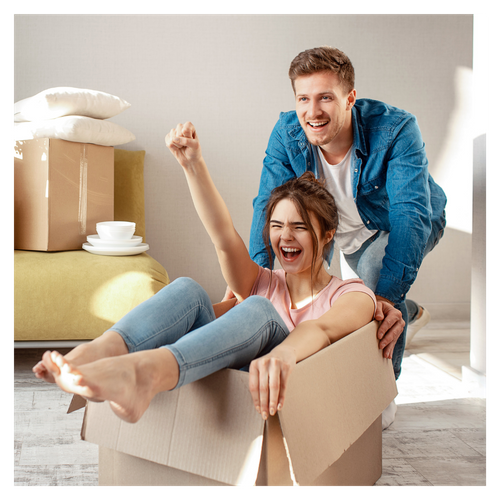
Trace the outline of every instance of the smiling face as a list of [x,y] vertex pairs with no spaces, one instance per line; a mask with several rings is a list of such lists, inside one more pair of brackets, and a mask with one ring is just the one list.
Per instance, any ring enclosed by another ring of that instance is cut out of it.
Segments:
[[297,77],[294,83],[296,100],[296,110],[300,123],[306,134],[307,138],[311,144],[322,147],[325,151],[334,153],[338,149],[344,149],[345,145],[352,142],[351,109],[356,99],[356,93],[354,89],[347,94],[342,86],[338,75],[330,71],[323,71]]
[[285,198],[278,202],[272,213],[270,222],[269,233],[272,248],[285,272],[298,275],[306,272],[309,279],[311,275],[311,267],[315,261],[315,266],[321,266],[324,245],[330,241],[333,236],[328,234],[322,238],[319,224],[314,214],[309,215],[318,244],[314,246],[312,233],[291,199]]

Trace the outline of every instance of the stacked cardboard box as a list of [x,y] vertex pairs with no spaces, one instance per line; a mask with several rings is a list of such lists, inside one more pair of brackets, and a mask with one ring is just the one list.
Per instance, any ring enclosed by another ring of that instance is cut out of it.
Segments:
[[55,251],[81,249],[88,236],[96,233],[96,222],[114,219],[114,147],[72,142],[59,139],[42,138],[15,142],[14,158],[14,248],[21,250]]

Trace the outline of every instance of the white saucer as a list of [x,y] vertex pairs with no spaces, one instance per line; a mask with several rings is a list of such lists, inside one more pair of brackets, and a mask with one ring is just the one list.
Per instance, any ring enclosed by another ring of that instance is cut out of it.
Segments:
[[120,248],[127,247],[131,247],[139,245],[142,241],[142,236],[132,236],[132,238],[123,240],[104,240],[99,237],[99,235],[88,235],[86,240],[94,246],[99,247],[116,247]]
[[83,249],[93,254],[99,255],[114,256],[125,256],[136,255],[144,252],[149,250],[149,245],[145,243],[140,244],[132,247],[126,247],[106,246],[95,247],[88,243],[83,243],[82,246]]

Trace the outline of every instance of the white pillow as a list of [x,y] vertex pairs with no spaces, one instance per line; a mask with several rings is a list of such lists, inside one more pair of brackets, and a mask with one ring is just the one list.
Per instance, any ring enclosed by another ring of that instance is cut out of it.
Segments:
[[42,120],[34,122],[14,123],[14,140],[27,140],[37,138],[48,138],[61,139],[73,142],[88,143],[106,146],[115,146],[135,140],[134,134],[125,128],[119,125],[109,121],[80,116],[67,116],[49,120]]
[[106,119],[117,115],[132,105],[116,96],[104,92],[68,87],[57,87],[46,90],[35,95],[17,102],[14,106],[14,122],[33,121],[51,119],[69,115],[77,115],[86,116],[99,119]]

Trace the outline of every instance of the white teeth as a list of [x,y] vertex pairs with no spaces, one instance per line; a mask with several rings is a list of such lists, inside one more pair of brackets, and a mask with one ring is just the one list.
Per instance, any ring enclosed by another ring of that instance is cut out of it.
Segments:
[[289,253],[292,252],[299,252],[300,250],[301,249],[292,248],[282,247],[282,250]]
[[319,127],[327,124],[327,122],[317,123],[313,123],[309,122],[309,126],[310,125],[313,127]]

